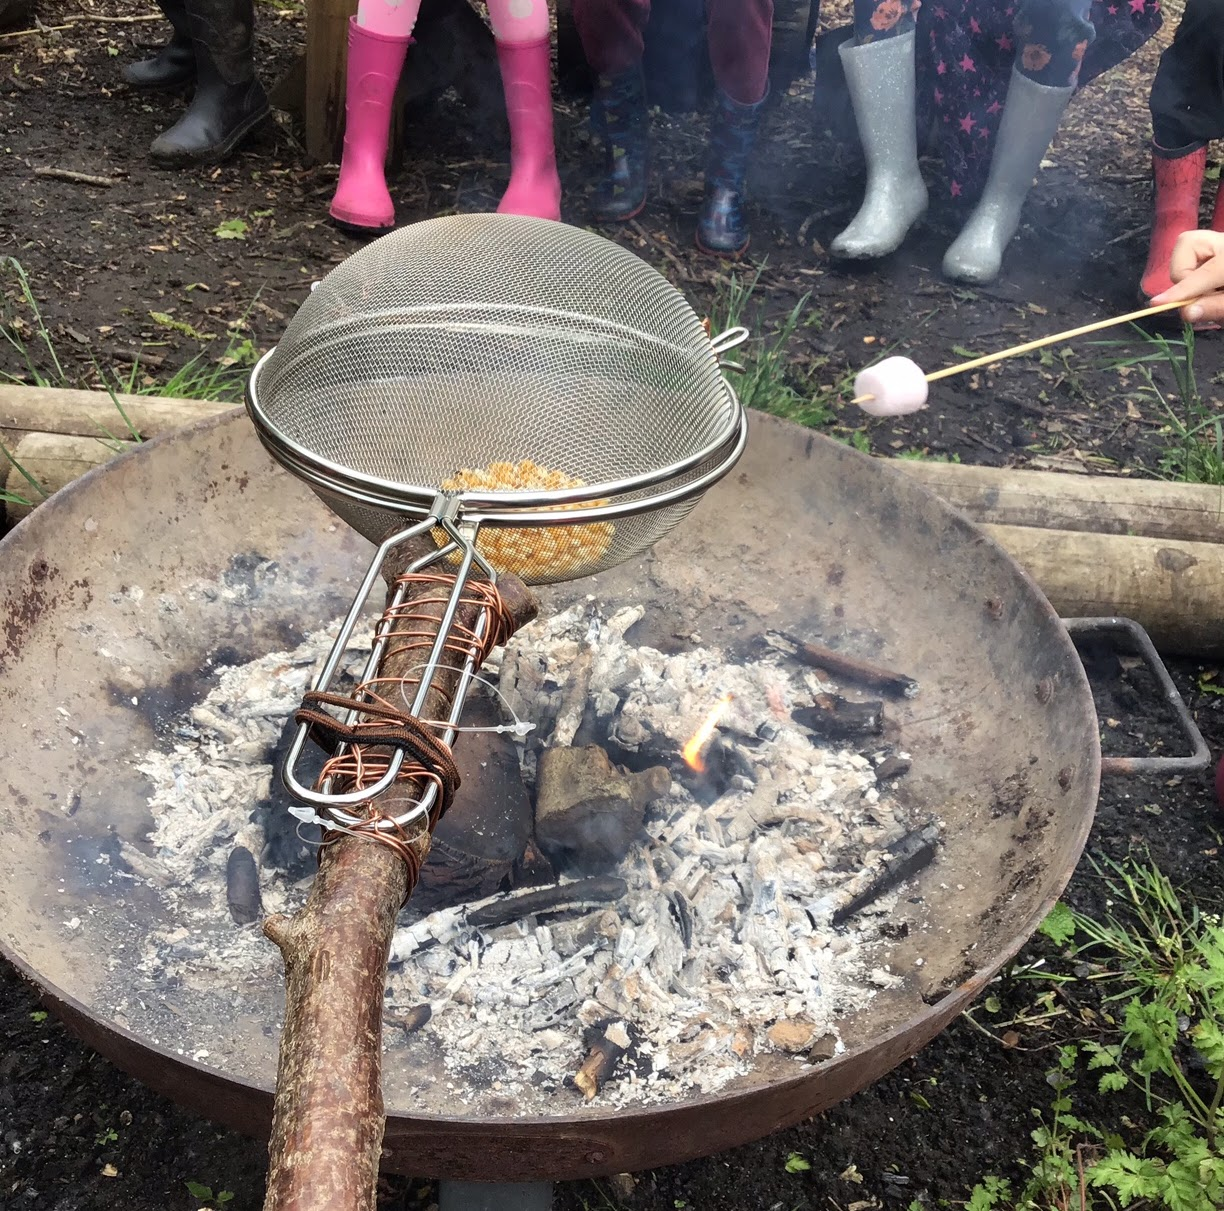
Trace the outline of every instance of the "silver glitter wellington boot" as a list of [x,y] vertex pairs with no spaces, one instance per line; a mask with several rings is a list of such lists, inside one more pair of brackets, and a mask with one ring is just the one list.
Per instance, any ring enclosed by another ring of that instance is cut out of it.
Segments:
[[1075,88],[1039,85],[1013,69],[1007,98],[983,194],[962,231],[945,255],[942,272],[953,280],[982,284],[992,282],[1000,272],[1003,254],[1019,226],[1022,207]]
[[830,251],[836,256],[851,259],[874,259],[897,250],[911,227],[927,209],[928,195],[918,164],[915,113],[915,36],[912,32],[857,47],[847,43],[839,48],[867,164],[867,187],[865,200],[850,225],[833,240]]

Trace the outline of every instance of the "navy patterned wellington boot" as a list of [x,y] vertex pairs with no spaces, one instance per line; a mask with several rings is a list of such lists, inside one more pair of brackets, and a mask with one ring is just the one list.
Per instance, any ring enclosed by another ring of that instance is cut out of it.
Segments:
[[746,176],[766,98],[754,104],[737,103],[719,89],[716,112],[712,124],[709,159],[706,172],[705,199],[698,218],[696,241],[701,250],[715,255],[738,256],[748,248],[750,234],[744,209]]
[[647,188],[649,128],[643,73],[639,65],[619,75],[599,78],[592,107],[592,126],[603,139],[605,154],[605,176],[597,188],[592,205],[593,215],[598,222],[622,222],[633,218],[644,208]]

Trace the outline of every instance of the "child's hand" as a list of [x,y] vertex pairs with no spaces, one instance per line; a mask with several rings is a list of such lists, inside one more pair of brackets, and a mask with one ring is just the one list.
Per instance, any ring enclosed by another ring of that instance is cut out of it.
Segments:
[[1204,321],[1224,322],[1224,261],[1224,233],[1209,231],[1192,231],[1181,234],[1175,245],[1170,262],[1170,274],[1175,284],[1172,288],[1152,298],[1153,305],[1184,300],[1195,300],[1182,309],[1181,314],[1188,323]]

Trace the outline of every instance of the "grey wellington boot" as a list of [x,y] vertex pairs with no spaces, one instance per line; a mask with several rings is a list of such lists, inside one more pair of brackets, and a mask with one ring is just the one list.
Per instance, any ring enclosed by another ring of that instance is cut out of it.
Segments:
[[900,246],[909,230],[927,209],[928,195],[918,164],[915,112],[915,36],[912,32],[860,46],[844,43],[839,50],[867,163],[867,187],[865,200],[850,225],[833,240],[830,251],[836,256],[853,259],[873,259],[889,254]]
[[1075,88],[1039,85],[1013,69],[1006,103],[994,147],[990,170],[983,194],[962,231],[944,256],[943,273],[951,279],[981,284],[993,281],[1000,272],[1003,254],[1019,226],[1022,207]]

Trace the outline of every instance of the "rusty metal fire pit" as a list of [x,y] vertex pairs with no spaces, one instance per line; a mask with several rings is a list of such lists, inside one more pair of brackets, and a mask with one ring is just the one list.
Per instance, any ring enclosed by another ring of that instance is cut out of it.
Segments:
[[[740,1144],[819,1112],[883,1075],[944,1028],[1030,935],[1071,877],[1090,827],[1102,763],[1090,688],[1064,625],[1020,568],[974,528],[918,486],[853,450],[759,415],[742,465],[707,497],[683,529],[643,557],[584,581],[543,591],[546,613],[593,594],[607,608],[642,602],[659,647],[700,631],[732,650],[770,631],[801,633],[905,671],[922,691],[890,708],[897,742],[914,760],[898,795],[944,820],[945,844],[898,909],[887,961],[903,978],[841,1024],[845,1053],[805,1066],[784,1055],[759,1054],[750,1072],[714,1095],[613,1111],[568,1103],[553,1116],[523,1117],[510,1100],[474,1116],[457,1095],[443,1113],[421,1114],[406,1091],[402,1039],[387,1038],[385,1162],[390,1168],[458,1179],[509,1181],[574,1178],[666,1165]],[[153,1088],[225,1124],[256,1135],[269,1130],[283,992],[279,984],[236,990],[224,977],[170,987],[142,975],[135,960],[148,929],[173,925],[164,900],[125,870],[119,847],[146,844],[149,787],[131,761],[157,742],[158,730],[206,691],[216,667],[294,646],[306,630],[343,613],[370,548],[270,460],[238,411],[156,442],[93,473],[42,507],[0,545],[5,631],[0,660],[0,725],[7,739],[7,790],[0,817],[12,862],[0,895],[0,947],[83,1039]]]

